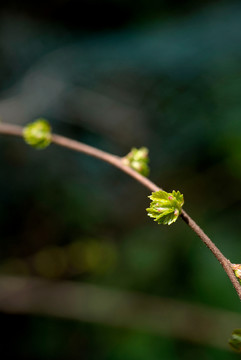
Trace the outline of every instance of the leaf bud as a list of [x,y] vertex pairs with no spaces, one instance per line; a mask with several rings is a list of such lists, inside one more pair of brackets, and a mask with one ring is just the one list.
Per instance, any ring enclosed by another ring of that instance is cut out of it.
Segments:
[[172,193],[168,193],[162,190],[154,192],[149,197],[152,201],[149,208],[147,208],[148,215],[160,224],[167,224],[169,225],[176,221],[181,212],[184,201],[183,195],[178,191],[173,191]]
[[47,147],[51,142],[51,128],[48,122],[44,119],[41,118],[25,126],[23,130],[23,137],[26,143],[32,146],[37,149],[43,149]]
[[149,164],[148,149],[145,147],[141,147],[140,149],[134,148],[122,159],[123,163],[128,166],[135,170],[137,172],[144,176],[148,176],[149,174],[149,169],[148,162]]
[[229,340],[229,344],[232,348],[234,350],[240,353],[241,351],[241,329],[235,329],[232,333],[231,338]]
[[238,278],[239,282],[241,282],[241,264],[231,264],[232,269],[234,272],[236,277]]

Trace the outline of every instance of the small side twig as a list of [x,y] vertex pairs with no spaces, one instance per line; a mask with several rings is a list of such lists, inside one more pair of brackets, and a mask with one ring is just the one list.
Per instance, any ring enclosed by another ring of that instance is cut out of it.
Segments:
[[[135,179],[140,183],[153,192],[161,190],[162,189],[148,179],[129,167],[123,163],[122,158],[108,153],[77,141],[59,135],[53,134],[52,137],[52,143],[78,152],[84,153],[90,156],[95,157],[112,165],[118,168],[122,171],[126,173]],[[210,250],[216,258],[219,261],[234,287],[241,301],[241,286],[232,269],[230,261],[229,261],[205,233],[187,213],[182,209],[181,217],[184,221],[199,237],[202,241]],[[22,137],[23,127],[15,125],[7,124],[0,123],[0,134]]]

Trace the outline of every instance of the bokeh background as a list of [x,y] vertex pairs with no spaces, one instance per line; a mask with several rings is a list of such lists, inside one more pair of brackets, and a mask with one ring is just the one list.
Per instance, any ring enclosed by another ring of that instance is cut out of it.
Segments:
[[[127,154],[132,147],[148,146],[150,153],[151,179],[167,191],[180,190],[185,195],[185,209],[205,230],[217,245],[233,263],[241,263],[240,220],[241,196],[241,5],[239,1],[225,1],[103,0],[30,2],[9,0],[0,4],[0,117],[3,122],[23,125],[39,117],[48,118],[54,131],[120,156]],[[100,161],[53,145],[44,151],[37,151],[25,145],[21,139],[1,136],[0,141],[0,243],[0,349],[4,358],[131,360],[182,359],[239,359],[238,355],[231,352],[227,343],[233,329],[241,326],[240,302],[220,265],[195,234],[180,220],[170,227],[159,226],[145,216],[149,192],[125,174]]]

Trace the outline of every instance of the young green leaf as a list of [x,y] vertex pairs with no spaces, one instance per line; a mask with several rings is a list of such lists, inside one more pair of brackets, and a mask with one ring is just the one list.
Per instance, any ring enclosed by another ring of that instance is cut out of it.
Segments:
[[149,208],[147,208],[148,215],[160,224],[167,224],[169,225],[176,221],[181,212],[182,206],[184,203],[183,195],[178,191],[173,191],[172,193],[168,193],[162,190],[154,192],[149,197],[152,201]]
[[51,128],[48,122],[44,119],[41,118],[36,120],[36,121],[29,124],[23,129],[23,137],[26,143],[32,146],[37,149],[43,149],[47,147],[51,142]]
[[148,153],[148,149],[144,147],[139,148],[141,149],[134,148],[122,159],[123,163],[128,166],[144,176],[148,176],[149,174],[149,168],[148,164],[149,160]]
[[234,271],[235,275],[238,279],[241,284],[241,264],[231,264],[232,270]]
[[231,338],[229,340],[229,344],[232,348],[234,350],[238,352],[241,352],[241,329],[235,329],[232,333]]

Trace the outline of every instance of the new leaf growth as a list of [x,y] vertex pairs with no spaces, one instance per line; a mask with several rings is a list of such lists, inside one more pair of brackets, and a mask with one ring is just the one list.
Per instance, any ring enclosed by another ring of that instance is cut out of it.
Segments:
[[148,216],[152,217],[156,221],[160,224],[167,224],[169,225],[176,221],[181,212],[184,202],[183,195],[178,191],[173,191],[172,193],[168,193],[162,190],[154,192],[149,197],[152,201],[149,208],[147,208]]
[[149,160],[148,153],[148,149],[144,147],[139,148],[141,149],[133,148],[122,160],[125,165],[129,166],[137,172],[144,176],[148,176],[149,174],[149,168],[148,164]]
[[241,284],[241,264],[231,264],[232,270],[234,271],[235,275],[238,279]]
[[241,351],[241,329],[235,329],[232,333],[230,340],[229,338],[229,343],[233,350],[234,350],[240,353]]
[[51,142],[51,128],[48,122],[44,119],[39,119],[34,122],[27,125],[23,130],[23,136],[26,143],[32,146],[37,149],[43,149],[47,147]]

